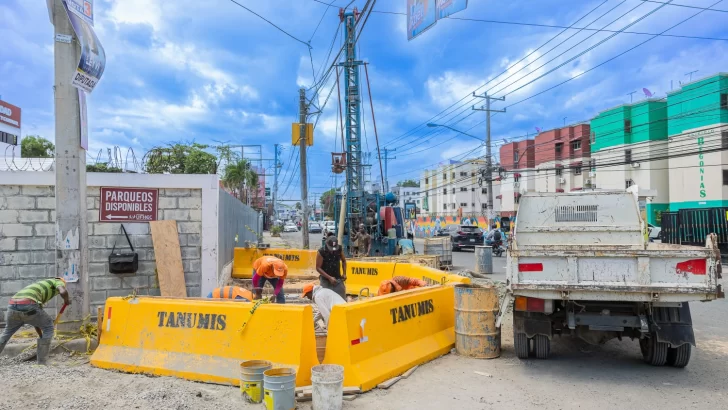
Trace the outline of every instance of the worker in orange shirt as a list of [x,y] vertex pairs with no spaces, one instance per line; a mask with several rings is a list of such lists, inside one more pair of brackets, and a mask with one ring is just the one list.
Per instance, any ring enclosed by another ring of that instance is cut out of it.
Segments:
[[253,294],[248,290],[244,288],[235,286],[224,286],[226,287],[216,288],[208,294],[208,298],[221,299],[231,299],[244,301],[249,302],[253,300]]
[[283,288],[284,281],[287,276],[287,266],[283,261],[273,256],[268,255],[257,259],[253,264],[253,274],[252,279],[254,294],[256,300],[261,298],[263,287],[266,281],[269,282],[274,289],[276,303],[282,304],[286,303]]
[[404,290],[408,290],[427,286],[427,283],[423,281],[418,279],[401,276],[396,276],[391,279],[385,280],[381,282],[378,292],[378,296],[384,295],[397,292]]

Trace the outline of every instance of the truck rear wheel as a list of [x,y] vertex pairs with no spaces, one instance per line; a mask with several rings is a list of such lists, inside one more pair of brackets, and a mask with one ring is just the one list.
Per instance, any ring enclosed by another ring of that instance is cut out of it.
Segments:
[[529,359],[529,339],[525,333],[514,333],[514,345],[517,356],[520,359]]
[[647,338],[640,339],[640,348],[645,362],[654,366],[662,366],[666,364],[667,360],[669,345],[666,343],[658,341],[656,335],[653,333]]
[[667,354],[667,364],[674,367],[683,368],[689,363],[691,356],[691,346],[688,342],[676,348],[669,348]]
[[550,353],[550,341],[548,337],[544,335],[536,335],[533,339],[534,347],[534,351],[536,358],[541,359],[547,359]]

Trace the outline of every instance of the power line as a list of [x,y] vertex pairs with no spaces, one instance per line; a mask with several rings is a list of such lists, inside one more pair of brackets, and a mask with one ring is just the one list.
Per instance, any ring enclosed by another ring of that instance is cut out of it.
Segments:
[[291,38],[305,45],[309,48],[311,48],[309,43],[299,39],[277,25],[266,18],[247,7],[241,4],[235,0],[229,0],[233,3],[237,5],[258,17],[274,27]]

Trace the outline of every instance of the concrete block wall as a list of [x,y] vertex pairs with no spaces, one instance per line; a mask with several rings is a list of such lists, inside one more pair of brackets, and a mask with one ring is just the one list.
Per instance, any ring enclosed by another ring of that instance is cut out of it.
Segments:
[[[37,280],[55,276],[55,194],[53,185],[0,185],[0,321],[4,321],[4,314],[10,297],[25,286]],[[149,223],[128,223],[124,224],[140,260],[138,273],[130,275],[115,275],[108,272],[108,258],[115,240],[119,249],[129,249],[119,223],[99,223],[100,187],[89,185],[87,195],[89,264],[88,268],[91,312],[95,312],[97,307],[103,305],[107,297],[129,295],[136,287],[141,295],[159,295],[155,258]],[[212,221],[209,215],[217,216],[217,189],[208,189],[208,184],[197,184],[203,188],[159,188],[158,219],[177,220],[188,297],[198,297],[215,283],[216,272],[203,276],[203,262],[214,267],[217,263],[216,247],[217,243],[216,220]],[[45,307],[54,316],[58,297]],[[46,175],[40,182],[53,183]],[[205,213],[208,217],[203,217],[203,198],[206,202]],[[215,231],[215,235],[202,233]],[[205,197],[215,199],[214,203]],[[33,176],[32,181],[39,179]]]

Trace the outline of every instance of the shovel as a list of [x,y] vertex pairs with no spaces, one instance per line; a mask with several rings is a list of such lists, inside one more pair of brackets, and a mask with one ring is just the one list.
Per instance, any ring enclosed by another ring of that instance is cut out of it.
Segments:
[[60,320],[60,318],[63,313],[68,305],[66,304],[64,304],[59,312],[56,317],[54,321],[54,326],[58,324]]

